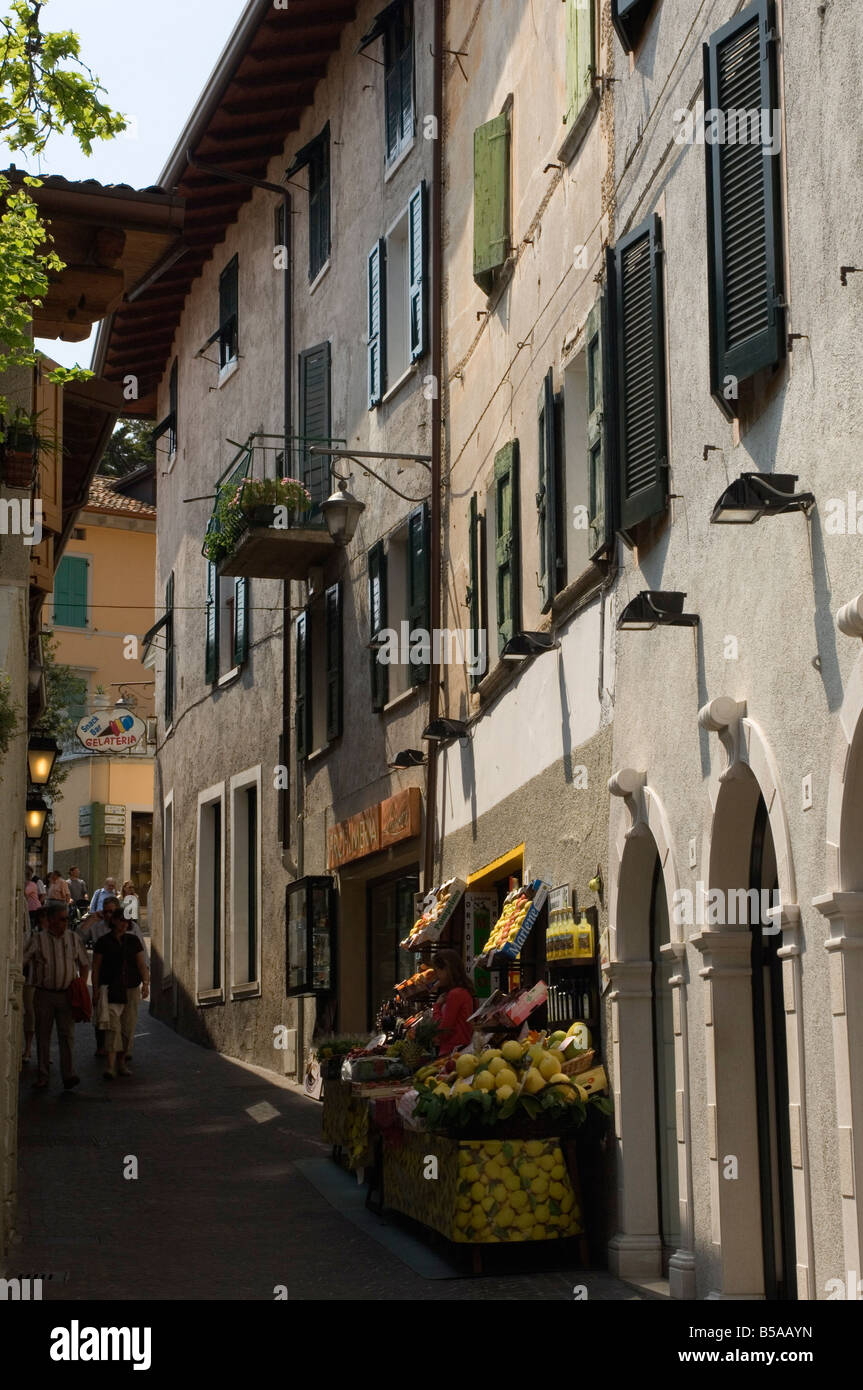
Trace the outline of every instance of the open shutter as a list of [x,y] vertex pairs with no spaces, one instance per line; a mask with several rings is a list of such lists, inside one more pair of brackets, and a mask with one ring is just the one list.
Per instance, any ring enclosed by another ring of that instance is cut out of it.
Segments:
[[499,652],[521,626],[519,483],[519,453],[517,440],[505,446],[496,454],[494,462],[496,537],[495,547],[498,640]]
[[665,509],[667,497],[667,442],[666,389],[660,219],[653,214],[620,241],[614,254],[619,415],[620,525],[623,532]]
[[220,366],[224,367],[238,356],[238,258],[236,254],[221,273],[219,283]]
[[173,723],[175,672],[174,624],[173,610],[174,602],[174,576],[172,572],[167,582],[165,593],[165,607],[166,621],[164,630],[166,654],[164,680],[164,708],[165,726],[169,727]]
[[654,4],[654,0],[612,0],[612,21],[624,50],[628,52],[634,51],[640,41]]
[[[478,497],[475,493],[471,495],[469,511],[469,584],[466,599],[469,615],[470,630],[475,634],[474,643],[474,651],[478,651],[477,642],[481,619],[480,594],[480,549]],[[479,678],[471,675],[471,687],[475,688]]]
[[586,332],[588,509],[588,555],[594,560],[606,547],[610,539],[606,481],[605,408],[606,390],[604,369],[603,301],[599,300],[593,307],[588,316]]
[[400,146],[401,102],[401,75],[400,66],[397,62],[385,72],[385,117],[387,158],[392,159],[398,151]]
[[380,402],[383,394],[385,331],[385,287],[384,282],[385,242],[382,237],[370,253],[368,259],[368,381],[370,409]]
[[340,736],[342,732],[343,722],[342,612],[341,595],[341,584],[337,582],[325,590],[326,694],[326,738],[330,740]]
[[311,494],[313,510],[312,516],[320,516],[318,509],[329,493],[330,461],[326,456],[308,454],[308,445],[314,443],[325,444],[329,442],[331,430],[330,419],[330,378],[331,368],[330,345],[327,341],[299,355],[300,430],[303,443],[302,466],[302,480]]
[[234,582],[234,641],[233,662],[234,666],[242,666],[248,658],[249,638],[249,583],[245,577],[237,577]]
[[[387,558],[382,542],[377,542],[368,553],[370,641],[374,640],[387,625]],[[373,645],[370,654],[372,709],[380,712],[388,701],[389,684],[388,679],[389,667],[378,660],[378,650]]]
[[406,145],[413,135],[414,112],[413,93],[413,47],[412,34],[409,34],[399,60],[401,108],[400,113],[400,134],[402,146]]
[[538,413],[538,491],[536,497],[538,516],[539,544],[539,577],[542,600],[541,611],[547,612],[557,591],[558,567],[556,476],[556,439],[553,382],[553,370],[549,369],[539,396]]
[[426,198],[424,180],[412,193],[409,204],[409,318],[410,358],[412,362],[420,358],[426,350],[425,331]]
[[207,572],[206,630],[205,639],[205,682],[212,685],[218,679],[218,623],[219,601],[219,582],[215,563],[209,561]]
[[[427,504],[423,503],[410,514],[408,522],[408,617],[412,633],[418,630],[428,634],[431,642],[429,602],[429,512]],[[427,663],[411,661],[412,683],[416,684],[426,681],[429,675],[429,667]]]
[[739,382],[781,361],[786,351],[785,325],[782,305],[783,269],[779,152],[761,144],[761,120],[770,119],[768,135],[775,135],[773,114],[778,108],[772,4],[767,0],[758,0],[715,33],[704,47],[705,106],[724,112],[725,141],[705,145],[707,168],[708,250],[711,332],[711,390],[724,410],[731,414]]
[[567,100],[566,126],[571,128],[592,94],[595,68],[595,0],[566,0],[566,78]]
[[509,151],[510,137],[508,112],[504,112],[474,131],[474,255],[473,278],[487,294],[491,292],[495,271],[505,263],[509,250]]
[[298,616],[295,626],[295,727],[297,755],[299,759],[305,757],[311,750],[311,723],[312,707],[310,695],[310,656],[309,645],[308,610]]
[[328,259],[330,247],[330,134],[328,123],[315,143],[314,152],[309,162],[309,282],[316,278]]

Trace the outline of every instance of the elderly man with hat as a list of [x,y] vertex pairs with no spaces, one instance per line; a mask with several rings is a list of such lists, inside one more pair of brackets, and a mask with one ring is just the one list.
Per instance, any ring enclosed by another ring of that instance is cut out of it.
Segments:
[[47,1088],[49,1076],[51,1037],[56,1019],[61,1069],[64,1087],[70,1089],[79,1084],[80,1079],[73,1071],[74,1020],[68,992],[77,975],[86,982],[89,972],[89,960],[82,941],[76,932],[68,930],[68,908],[65,902],[54,899],[45,903],[46,927],[32,936],[25,947],[24,965],[32,964],[31,978],[35,989],[34,1003],[38,1065],[38,1078],[33,1084],[37,1088]]

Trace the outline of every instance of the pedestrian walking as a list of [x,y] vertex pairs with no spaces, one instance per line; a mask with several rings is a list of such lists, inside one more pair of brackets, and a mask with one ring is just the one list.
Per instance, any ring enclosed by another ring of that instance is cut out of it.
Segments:
[[99,889],[94,893],[90,902],[90,912],[101,912],[103,908],[105,899],[109,897],[113,898],[117,898],[116,885],[116,880],[112,877],[106,877],[103,887]]
[[93,993],[96,1015],[104,1020],[107,1004],[108,1026],[107,1050],[108,1064],[103,1076],[107,1079],[115,1079],[116,1075],[129,1075],[133,1052],[139,1001],[149,997],[149,970],[142,942],[138,936],[129,931],[129,923],[118,903],[110,908],[110,931],[95,943],[93,957]]
[[[21,1062],[30,1062],[32,1054],[32,1045],[35,1034],[35,1004],[34,967],[31,959],[23,968],[24,977],[23,994],[23,1018],[24,1050]],[[34,914],[28,914],[28,925],[30,933],[40,930],[44,925],[47,918],[47,911],[41,907]],[[28,936],[25,940],[25,948],[30,937]]]
[[46,899],[60,901],[68,905],[72,900],[72,896],[67,884],[59,871],[55,870],[49,874]]
[[47,1088],[49,1077],[51,1038],[55,1021],[57,1026],[61,1071],[64,1087],[70,1089],[79,1084],[80,1078],[74,1073],[73,1064],[74,1021],[68,991],[77,976],[86,983],[89,972],[89,958],[77,933],[68,931],[68,912],[65,904],[55,898],[46,904],[46,927],[32,935],[25,948],[24,965],[33,965],[34,1005],[38,1066],[38,1076],[33,1085],[37,1088]]
[[139,899],[136,892],[134,883],[130,880],[123,884],[121,892],[121,906],[125,917],[129,924],[129,932],[138,932],[140,910]]
[[72,900],[81,912],[89,904],[89,896],[86,883],[80,876],[80,872],[78,866],[72,866],[70,870],[70,874],[67,884]]
[[35,919],[41,908],[42,904],[35,876],[32,870],[28,869],[26,873],[25,887],[24,891],[26,904],[30,919],[31,928],[35,926]]

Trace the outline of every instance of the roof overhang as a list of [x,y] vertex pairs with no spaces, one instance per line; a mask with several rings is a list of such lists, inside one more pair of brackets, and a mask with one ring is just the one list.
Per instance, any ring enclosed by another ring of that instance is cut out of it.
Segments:
[[55,564],[62,554],[79,512],[87,504],[91,483],[123,405],[123,392],[119,385],[95,377],[85,381],[68,383],[63,390],[63,518],[61,535],[55,544]]

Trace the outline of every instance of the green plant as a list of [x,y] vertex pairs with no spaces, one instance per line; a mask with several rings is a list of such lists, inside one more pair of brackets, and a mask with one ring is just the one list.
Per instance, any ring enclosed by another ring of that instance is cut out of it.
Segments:
[[12,738],[16,731],[18,724],[18,711],[11,697],[11,678],[3,672],[0,676],[0,759],[5,758]]
[[0,418],[0,440],[7,452],[35,453],[42,449],[53,450],[59,445],[56,435],[39,427],[39,419],[46,412],[30,413],[18,406],[9,418]]
[[265,506],[284,507],[288,513],[305,510],[311,505],[310,495],[302,483],[295,479],[285,477],[280,479],[243,479],[238,483],[230,480],[220,486],[203,545],[203,553],[208,560],[216,562],[233,550],[240,536],[247,527],[250,513],[257,507]]

